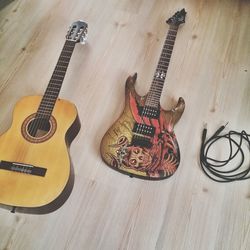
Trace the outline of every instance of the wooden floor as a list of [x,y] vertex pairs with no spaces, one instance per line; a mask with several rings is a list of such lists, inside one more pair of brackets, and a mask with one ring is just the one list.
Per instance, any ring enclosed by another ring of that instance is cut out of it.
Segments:
[[[72,194],[64,205],[53,213],[43,215],[13,214],[4,208],[0,208],[0,250],[47,250],[68,249],[77,250],[101,249],[109,250],[118,249],[149,250],[153,249],[182,250],[245,250],[250,249],[250,181],[246,181],[223,184],[213,182],[204,175],[198,163],[201,132],[204,122],[208,124],[209,136],[220,126],[229,121],[228,129],[250,131],[250,29],[250,0],[187,0],[91,0],[61,0],[25,1],[0,1],[0,134],[11,125],[12,111],[17,100],[26,95],[43,94],[52,73],[65,40],[65,36],[68,26],[75,20],[81,19],[89,23],[88,42],[84,47],[77,43],[60,96],[75,103],[78,109],[82,127],[70,150],[75,172],[75,184]],[[99,152],[100,140],[105,132],[123,110],[124,102],[124,84],[128,75],[138,72],[137,90],[142,95],[148,91],[168,27],[164,21],[183,6],[187,12],[186,22],[179,30],[161,101],[162,106],[170,110],[180,95],[186,100],[186,109],[175,130],[181,150],[181,164],[175,175],[169,179],[156,182],[152,182],[128,177],[109,168],[102,162]]]

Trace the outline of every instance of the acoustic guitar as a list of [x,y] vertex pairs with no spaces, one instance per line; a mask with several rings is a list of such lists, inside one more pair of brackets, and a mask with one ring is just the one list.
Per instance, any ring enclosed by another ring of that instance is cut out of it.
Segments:
[[20,211],[27,212],[31,211],[35,213],[45,213],[53,211],[63,204],[69,195],[72,189],[74,180],[73,169],[68,151],[70,144],[80,130],[80,124],[77,111],[75,105],[66,100],[58,99],[58,97],[68,65],[76,43],[85,41],[87,32],[87,23],[80,21],[72,23],[66,35],[66,40],[55,68],[44,95],[42,96],[28,96],[21,99],[16,105],[14,109],[12,125],[5,133],[0,136],[0,202],[4,207],[12,206],[15,210],[16,206]]
[[142,97],[137,94],[135,90],[135,82],[138,75],[129,76],[126,82],[125,95],[125,107],[121,116],[111,127],[105,134],[101,142],[100,150],[102,158],[107,165],[114,169],[130,176],[152,180],[157,180],[167,178],[174,174],[180,163],[180,152],[177,140],[174,131],[174,127],[180,118],[184,110],[185,106],[184,99],[180,97],[177,104],[173,109],[167,111],[160,108],[160,99],[169,64],[175,41],[179,25],[185,22],[186,13],[184,8],[174,14],[174,15],[166,21],[170,25],[160,57],[157,67],[154,74],[152,83],[148,94]]

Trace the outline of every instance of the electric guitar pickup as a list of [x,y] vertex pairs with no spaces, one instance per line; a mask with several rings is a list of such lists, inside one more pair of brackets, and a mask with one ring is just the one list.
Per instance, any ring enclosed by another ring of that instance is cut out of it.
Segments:
[[100,148],[102,158],[107,165],[114,169],[130,176],[152,180],[157,180],[167,178],[174,174],[178,167],[180,162],[180,151],[174,131],[174,126],[180,118],[184,110],[185,106],[184,99],[180,97],[176,107],[167,111],[162,109],[160,105],[160,99],[174,45],[179,25],[185,22],[186,11],[183,8],[166,21],[170,25],[153,79],[150,89],[147,95],[142,97],[137,94],[135,90],[135,82],[138,74],[128,77],[126,82],[125,97],[125,107],[121,116],[111,127],[105,134],[102,140]]

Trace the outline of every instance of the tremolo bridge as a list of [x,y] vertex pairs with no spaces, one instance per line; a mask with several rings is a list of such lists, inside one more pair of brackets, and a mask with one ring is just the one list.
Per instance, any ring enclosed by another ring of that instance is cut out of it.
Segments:
[[132,138],[132,145],[137,146],[139,146],[149,148],[152,146],[151,140],[150,139],[154,137],[155,131],[155,127],[146,125],[146,124],[139,123],[135,123],[134,127],[132,131],[134,134]]
[[18,163],[16,162],[0,161],[0,169],[16,172],[26,174],[39,176],[44,177],[46,173],[47,169],[45,168],[38,167],[28,164]]

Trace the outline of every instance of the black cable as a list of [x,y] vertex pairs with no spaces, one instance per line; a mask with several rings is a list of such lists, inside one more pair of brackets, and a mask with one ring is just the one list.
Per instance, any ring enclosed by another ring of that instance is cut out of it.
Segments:
[[[247,142],[247,146],[250,154],[250,134],[247,134],[244,130],[241,132],[232,131],[232,130],[225,134],[221,135],[219,134],[223,131],[227,124],[220,127],[210,138],[206,140],[207,128],[205,127],[202,134],[202,142],[200,150],[200,164],[202,169],[207,176],[211,179],[218,182],[229,182],[250,179],[250,161],[248,167],[242,170],[242,166],[244,166],[245,156],[243,148],[243,143]],[[230,151],[228,159],[224,160],[217,160],[208,156],[208,152],[212,145],[222,139],[226,139],[228,142]],[[231,161],[239,154],[240,156],[240,162],[233,169],[225,170],[221,170],[221,168],[226,166]],[[236,142],[235,137],[239,138]],[[233,149],[236,148],[236,150]]]

